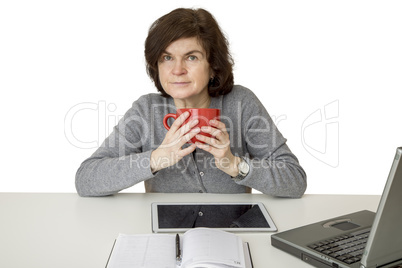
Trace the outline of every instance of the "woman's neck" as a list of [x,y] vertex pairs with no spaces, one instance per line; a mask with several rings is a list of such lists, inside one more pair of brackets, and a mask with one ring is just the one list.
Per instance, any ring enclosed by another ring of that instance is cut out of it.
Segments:
[[187,108],[209,108],[211,101],[211,97],[208,95],[210,94],[207,94],[203,96],[197,96],[197,98],[187,99],[174,99],[174,101],[176,108],[180,109]]

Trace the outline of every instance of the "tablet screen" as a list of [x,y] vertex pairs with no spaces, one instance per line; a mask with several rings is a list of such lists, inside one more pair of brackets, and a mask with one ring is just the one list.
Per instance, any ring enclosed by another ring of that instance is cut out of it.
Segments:
[[277,231],[275,225],[262,203],[174,203],[152,203],[152,210],[153,232],[172,232],[185,231],[192,228],[201,227],[216,228],[235,232],[238,231]]

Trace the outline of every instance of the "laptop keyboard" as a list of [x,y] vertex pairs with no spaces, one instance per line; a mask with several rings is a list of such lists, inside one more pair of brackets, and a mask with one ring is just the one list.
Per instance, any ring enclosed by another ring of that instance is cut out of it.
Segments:
[[362,230],[348,234],[338,236],[308,245],[308,247],[313,249],[316,251],[329,256],[343,262],[347,264],[352,264],[361,260],[366,243],[368,239],[371,227],[366,229]]

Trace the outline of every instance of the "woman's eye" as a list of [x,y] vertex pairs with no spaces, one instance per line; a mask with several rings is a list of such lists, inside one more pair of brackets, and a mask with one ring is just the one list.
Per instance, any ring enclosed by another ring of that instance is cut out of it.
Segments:
[[191,55],[187,58],[191,61],[193,61],[197,59],[197,57],[192,55]]
[[169,61],[173,58],[172,57],[168,55],[164,55],[166,56],[163,56],[163,60],[165,61]]

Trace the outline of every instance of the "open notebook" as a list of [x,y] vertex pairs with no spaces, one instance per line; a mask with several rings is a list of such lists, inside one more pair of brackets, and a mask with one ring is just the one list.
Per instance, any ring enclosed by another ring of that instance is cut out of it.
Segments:
[[232,233],[214,229],[202,228],[196,228],[185,232],[180,238],[180,243],[181,261],[177,261],[176,235],[170,234],[158,234],[130,235],[120,234],[116,240],[107,264],[106,268],[131,268],[135,267],[152,268],[174,268],[178,267],[185,268],[205,267],[240,268],[253,268],[250,254],[248,244],[243,242],[240,237]]

